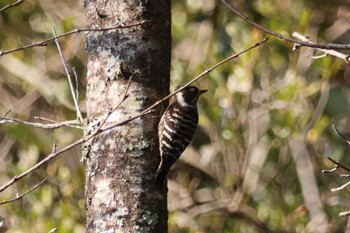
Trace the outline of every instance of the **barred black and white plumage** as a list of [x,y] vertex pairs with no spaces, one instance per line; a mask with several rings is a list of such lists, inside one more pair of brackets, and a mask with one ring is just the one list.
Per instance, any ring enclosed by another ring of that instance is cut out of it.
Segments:
[[[170,104],[163,114],[158,126],[159,146],[161,158],[161,161],[156,173],[156,181],[158,186],[163,187],[164,182],[171,167],[176,161],[189,144],[193,136],[198,123],[197,101],[200,95],[208,90],[200,90],[196,87],[192,86],[187,86],[175,95],[174,101]],[[179,86],[174,90],[177,90],[183,86]]]

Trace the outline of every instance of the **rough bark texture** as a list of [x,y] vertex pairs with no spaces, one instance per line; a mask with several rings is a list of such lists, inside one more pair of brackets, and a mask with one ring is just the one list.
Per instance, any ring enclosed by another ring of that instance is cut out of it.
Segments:
[[[132,80],[128,98],[107,120],[106,126],[112,125],[137,114],[168,93],[169,85],[171,37],[170,0],[145,0],[135,1],[121,0],[117,1],[101,0],[85,0],[86,14],[89,28],[104,28],[119,25],[127,25],[147,20],[145,24],[128,28],[99,32],[91,32],[87,34],[86,49],[88,54],[87,91],[87,105],[89,129],[93,129],[96,123],[103,121],[109,110],[118,105],[125,93],[129,77]],[[160,107],[157,112],[140,119],[135,120],[96,137],[90,142],[91,148],[85,159],[86,173],[86,186],[87,232],[167,232],[167,207],[166,195],[159,193],[155,188],[154,175],[159,162],[157,131]]]

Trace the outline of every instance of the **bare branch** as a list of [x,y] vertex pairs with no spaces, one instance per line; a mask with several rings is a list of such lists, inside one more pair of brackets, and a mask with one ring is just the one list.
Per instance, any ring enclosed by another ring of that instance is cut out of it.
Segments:
[[[47,129],[56,129],[64,126],[69,127],[82,129],[84,127],[76,120],[71,120],[62,122],[58,122],[50,121],[53,122],[49,124],[45,124],[37,122],[31,122],[18,119],[9,117],[0,117],[0,124],[9,123],[18,123],[38,128]],[[48,119],[42,118],[36,118],[39,119],[48,121]]]
[[45,179],[44,179],[40,182],[31,188],[31,189],[20,195],[15,198],[9,200],[1,201],[0,204],[1,205],[10,203],[21,199],[26,195],[33,191],[43,184],[47,179],[46,177]]
[[[125,120],[119,122],[111,126],[104,128],[102,128],[104,124],[107,120],[110,115],[123,103],[128,96],[128,92],[131,81],[130,77],[127,88],[123,97],[121,101],[115,108],[108,112],[106,117],[100,124],[97,130],[78,140],[58,151],[54,150],[45,158],[24,172],[12,178],[11,180],[0,187],[0,193],[12,185],[19,180],[30,174],[32,172],[39,168],[44,164],[53,159],[57,157],[61,154],[71,149],[88,141],[97,135],[122,125],[124,125],[131,121],[141,117],[149,114],[153,112],[153,108],[159,105],[177,93],[180,89],[172,93],[160,100],[156,102],[146,109],[139,114],[136,115]],[[233,59],[238,57],[244,53],[257,47],[266,42],[268,38],[266,38],[261,41],[237,54],[232,55],[216,64],[210,68],[206,70],[196,77],[191,81],[183,87],[187,86],[203,77],[208,74],[214,69],[223,64]]]
[[332,188],[331,191],[334,192],[339,191],[345,188],[349,185],[350,185],[350,181],[348,181],[348,182],[344,184],[337,188]]
[[58,231],[58,229],[56,228],[51,229],[48,233],[54,233]]
[[[317,59],[324,58],[325,56],[330,55],[337,57],[344,60],[347,64],[348,63],[350,62],[349,57],[349,55],[344,54],[334,50],[324,49],[318,48],[314,48],[316,49],[323,52],[324,54],[317,56],[313,56],[310,58]],[[297,38],[304,42],[312,43],[314,42],[309,41],[309,39],[303,35],[297,32],[294,32],[293,35],[293,37]],[[300,46],[296,45],[293,47],[296,49]]]
[[[62,61],[66,74],[70,88],[73,100],[76,110],[77,120],[81,123],[83,123],[83,118],[80,110],[79,107],[76,95],[73,87],[72,80],[71,76],[68,70],[67,64],[63,54],[57,38],[55,40],[55,42],[56,44]],[[56,33],[54,28],[52,28],[54,36],[54,37],[57,37]]]
[[230,211],[228,208],[230,200],[216,200],[211,202],[210,202],[200,205],[198,205],[188,210],[188,212],[189,216],[193,218],[197,216],[202,214],[206,214],[213,211],[226,211],[235,218],[238,218],[242,219],[252,226],[255,226],[258,231],[264,233],[268,232],[271,233],[287,233],[287,231],[279,230],[274,230],[270,229],[266,223],[260,221],[257,217],[252,215],[244,206],[242,206],[238,209],[234,211]]
[[77,73],[75,67],[72,68],[72,69],[75,79],[75,89],[76,87],[75,91],[75,95],[77,100],[79,100],[79,86]]
[[[306,56],[309,58],[316,60],[317,59],[321,59],[327,57],[328,54],[327,53],[323,53],[323,54],[311,56]],[[348,61],[346,61],[348,60],[344,61],[348,63]],[[349,58],[345,58],[347,59],[348,59]]]
[[25,1],[23,0],[18,0],[18,1],[8,5],[0,9],[0,14],[3,10],[4,11],[12,7],[19,5]]
[[21,47],[9,50],[0,50],[0,56],[6,55],[7,54],[24,50],[30,48],[41,46],[45,46],[50,42],[56,39],[64,37],[70,35],[83,32],[87,32],[106,31],[120,29],[132,27],[139,26],[148,22],[149,21],[140,21],[142,22],[138,22],[126,25],[119,25],[111,27],[105,28],[94,28],[88,29],[90,28],[80,29],[75,29],[57,36],[52,37],[42,41],[31,44]]
[[[328,157],[328,161],[329,159],[334,165],[334,167],[333,168],[328,170],[326,169],[322,170],[322,173],[333,173],[339,169],[340,168],[344,169],[345,171],[350,172],[350,168],[349,168],[335,160],[330,157]],[[336,128],[335,124],[332,124],[332,127],[336,134],[346,141],[349,145],[350,144],[350,140],[342,133]],[[336,189],[332,189],[332,191],[337,191],[342,189],[348,185],[350,184],[347,183]],[[344,177],[349,177],[350,175],[350,174],[342,174],[339,176]]]
[[[128,81],[128,83],[126,89],[124,93],[124,95],[121,100],[117,106],[109,111],[103,121],[99,123],[99,127],[96,129],[94,133],[99,134],[99,132],[104,132],[108,130],[109,130],[109,128],[103,129],[102,128],[108,119],[111,114],[128,98],[128,92],[131,84],[132,76],[131,76]],[[138,115],[137,117],[133,118],[129,118],[129,119],[122,122],[122,124],[118,123],[117,126],[121,126],[119,125],[125,124],[141,116]]]
[[324,169],[323,168],[322,173],[333,173],[338,170],[339,166],[336,164],[333,165],[335,166],[331,169]]
[[345,217],[350,216],[350,211],[346,211],[339,213],[339,217]]
[[[58,151],[54,152],[50,154],[45,158],[21,174],[14,177],[8,182],[2,186],[0,188],[0,193],[15,183],[19,180],[25,177],[42,166],[42,165],[51,160],[55,158],[59,155],[69,150],[74,147],[83,143],[88,139],[91,138],[89,137],[87,138],[82,138],[71,144]],[[92,137],[96,135],[94,135],[90,136]]]
[[51,154],[52,153],[55,153],[57,149],[57,147],[56,143],[53,143],[52,150]]
[[[4,116],[6,117],[11,111],[11,109],[9,109],[5,114]],[[1,117],[0,119],[1,121]]]
[[258,24],[251,20],[246,16],[236,9],[225,0],[221,0],[223,4],[227,6],[233,13],[249,24],[262,31],[275,37],[297,45],[298,46],[305,46],[314,48],[329,49],[340,49],[349,50],[350,48],[350,44],[331,44],[333,43],[327,44],[315,44],[313,43],[296,40],[279,33],[270,30]]
[[336,128],[335,124],[332,124],[332,126],[333,130],[337,133],[336,134],[346,141],[349,145],[350,143],[350,139],[349,139],[342,133]]
[[341,168],[349,172],[350,172],[350,169],[347,167],[343,165],[337,161],[336,161],[330,157],[328,157],[328,161],[329,160],[335,164],[336,166]]
[[[340,166],[343,170],[350,171],[350,169],[336,161],[329,157],[328,158],[329,160],[334,163],[334,168],[329,170],[322,170],[323,173],[331,173],[335,172]],[[350,185],[350,181],[349,181],[344,184],[336,188],[332,188],[331,190],[332,192],[336,192],[344,189]],[[339,217],[346,217],[350,215],[350,211],[347,211],[339,213]],[[341,135],[333,123],[333,127],[337,134],[344,138],[347,142],[348,141],[342,134]],[[340,177],[346,177],[346,178],[350,177],[350,174],[341,174]]]

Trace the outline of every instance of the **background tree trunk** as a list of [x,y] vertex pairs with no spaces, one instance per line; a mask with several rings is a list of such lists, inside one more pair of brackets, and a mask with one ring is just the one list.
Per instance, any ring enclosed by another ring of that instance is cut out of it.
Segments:
[[[127,25],[145,20],[144,24],[127,28],[100,32],[92,32],[87,34],[86,48],[88,54],[87,69],[87,107],[89,126],[91,130],[96,122],[100,122],[106,117],[107,113],[121,102],[127,88],[128,80],[132,79],[127,100],[107,119],[106,126],[112,125],[137,114],[168,93],[169,82],[171,39],[170,1],[155,0],[143,1],[98,1],[86,0],[85,4],[88,28],[104,28],[119,25]],[[167,232],[167,203],[166,196],[159,193],[154,187],[154,175],[159,162],[157,127],[160,112],[159,111],[136,120],[95,137],[92,142],[91,150],[86,159],[86,186],[87,232]]]

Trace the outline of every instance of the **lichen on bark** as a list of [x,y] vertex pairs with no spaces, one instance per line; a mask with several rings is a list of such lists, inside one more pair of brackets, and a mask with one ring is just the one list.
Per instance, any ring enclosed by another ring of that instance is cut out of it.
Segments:
[[[143,110],[167,94],[169,86],[171,37],[170,32],[170,1],[92,1],[85,1],[86,14],[89,28],[104,28],[119,25],[126,25],[138,22],[146,22],[140,25],[113,30],[94,32],[88,32],[86,42],[86,48],[88,56],[87,67],[87,116],[90,127],[98,121],[103,122],[109,111],[120,103],[128,89],[128,97],[108,118],[104,126],[113,125],[138,114]],[[87,232],[166,232],[167,222],[166,196],[154,188],[154,174],[159,162],[157,127],[161,106],[153,113],[98,135],[91,142],[89,153],[85,161],[86,173],[86,186]],[[127,89],[129,80],[132,81]]]

